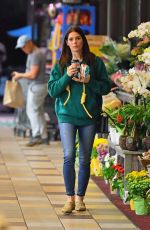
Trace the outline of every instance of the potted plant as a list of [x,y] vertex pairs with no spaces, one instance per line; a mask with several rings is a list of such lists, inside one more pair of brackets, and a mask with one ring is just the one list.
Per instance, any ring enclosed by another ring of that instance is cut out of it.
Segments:
[[[120,137],[119,144],[122,149],[127,149],[127,144],[129,150],[133,150],[137,149],[137,133],[138,131],[138,136],[140,136],[142,130],[140,130],[142,126],[141,125],[143,121],[143,114],[145,110],[143,105],[130,104],[126,104],[115,110],[112,110],[108,109],[104,112],[106,112],[109,118],[110,125],[116,128],[117,131],[121,133]],[[129,137],[128,140],[127,139],[126,141],[127,137]]]
[[95,138],[94,140],[91,156],[91,157],[90,174],[96,176],[102,176],[102,158],[104,158],[104,157],[108,152],[108,140],[107,140],[103,138]]
[[112,166],[112,169],[113,167],[116,173],[112,180],[112,189],[114,192],[114,190],[118,191],[119,194],[122,199],[123,199],[124,195],[124,167],[122,167],[120,163],[116,163],[118,164]]
[[128,195],[129,193],[127,200],[129,200],[133,199],[135,208],[135,213],[138,215],[147,215],[149,212],[149,205],[148,201],[149,195],[150,183],[150,179],[148,176],[148,172],[144,170],[143,170],[139,172],[137,171],[133,171],[127,174],[126,177],[127,184],[126,186],[128,190]]
[[114,156],[110,156],[109,152],[104,158],[104,163],[102,169],[103,176],[106,183],[109,183],[107,182],[111,181],[115,174],[116,173],[113,167],[112,167],[115,163],[116,157]]
[[150,98],[147,98],[146,103],[146,108],[143,116],[143,120],[144,124],[147,128],[145,136],[144,136],[142,141],[143,143],[143,147],[145,150],[149,150],[150,148],[150,100],[147,100]]
[[106,163],[104,161],[105,157],[108,153],[109,151],[108,140],[102,138],[100,138],[104,140],[100,143],[99,144],[98,146],[97,144],[96,150],[98,154],[99,161],[103,164]]

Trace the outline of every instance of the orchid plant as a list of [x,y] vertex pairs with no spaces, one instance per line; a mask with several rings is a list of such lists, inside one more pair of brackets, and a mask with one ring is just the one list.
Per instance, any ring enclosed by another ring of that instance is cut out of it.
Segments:
[[120,82],[122,86],[122,88],[126,91],[134,94],[135,95],[141,95],[146,98],[148,96],[150,96],[150,90],[148,89],[150,86],[150,72],[144,70],[142,71],[137,69],[133,67],[134,68],[129,69],[128,74],[125,75],[120,78]]

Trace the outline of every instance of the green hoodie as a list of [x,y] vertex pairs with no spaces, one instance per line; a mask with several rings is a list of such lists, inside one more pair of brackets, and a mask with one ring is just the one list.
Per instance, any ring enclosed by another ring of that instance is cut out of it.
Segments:
[[[102,105],[102,95],[105,95],[109,93],[111,88],[111,84],[107,74],[105,66],[102,60],[97,56],[94,64],[90,66],[90,79],[89,83],[85,83],[85,89],[86,97],[85,106],[87,110],[92,117],[92,118],[88,115],[81,103],[81,98],[83,90],[83,83],[76,82],[71,79],[72,78],[67,75],[66,68],[63,75],[62,74],[58,62],[51,71],[50,78],[48,82],[48,92],[50,96],[56,98],[55,103],[55,108],[56,114],[58,118],[59,123],[70,123],[76,125],[87,125],[95,123],[100,113]],[[69,84],[70,90],[70,96],[65,106],[64,104],[68,97],[68,92],[66,88]]]

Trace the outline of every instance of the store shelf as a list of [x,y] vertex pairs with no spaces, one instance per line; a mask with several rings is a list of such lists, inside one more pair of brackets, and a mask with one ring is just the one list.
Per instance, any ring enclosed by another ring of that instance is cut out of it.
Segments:
[[85,31],[85,33],[94,35],[95,33],[95,25],[96,21],[95,14],[95,6],[80,5],[68,6],[70,5],[65,5],[63,6],[62,7],[63,18],[62,29],[62,34],[65,34],[67,29],[72,25],[68,24],[67,25],[67,20],[68,14],[72,11],[76,12],[79,11],[82,13],[83,12],[88,12],[90,16],[90,21],[89,25],[85,25],[85,24],[83,25],[79,23],[78,26]]

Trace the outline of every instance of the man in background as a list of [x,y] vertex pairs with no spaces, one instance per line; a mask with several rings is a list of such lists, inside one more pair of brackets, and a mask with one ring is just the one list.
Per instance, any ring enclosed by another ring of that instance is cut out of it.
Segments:
[[43,143],[48,144],[48,136],[45,117],[44,114],[44,106],[45,98],[47,94],[47,81],[45,75],[45,56],[42,51],[38,48],[28,36],[24,35],[23,35],[18,38],[17,42],[16,49],[19,48],[27,55],[26,67],[26,71],[23,73],[13,71],[12,76],[14,80],[18,80],[22,78],[27,79],[29,80],[27,93],[26,108],[27,115],[29,119],[31,126],[32,133],[32,137],[27,146],[33,146],[38,145]]

